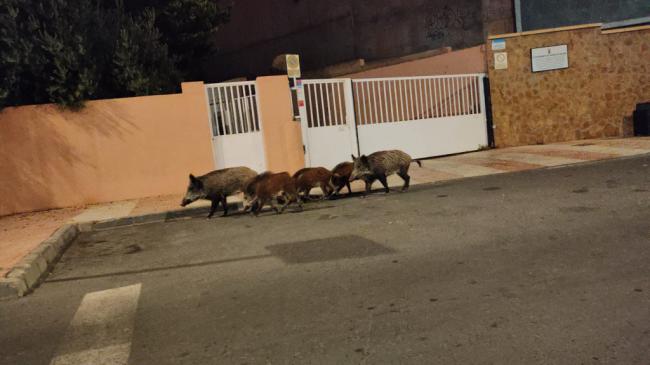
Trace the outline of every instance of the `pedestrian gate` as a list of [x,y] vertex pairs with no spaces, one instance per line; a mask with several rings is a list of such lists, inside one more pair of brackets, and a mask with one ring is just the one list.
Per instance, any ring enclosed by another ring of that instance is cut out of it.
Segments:
[[261,120],[258,107],[255,81],[241,82],[210,84],[206,85],[206,89],[210,119],[214,160],[216,169],[221,169],[229,167],[246,166],[260,172],[266,170],[266,165]]
[[330,169],[340,162],[350,160],[350,155],[358,153],[356,132],[353,109],[353,104],[350,79],[329,79],[327,80],[306,80],[298,81],[298,99],[303,140],[305,147],[305,162],[307,166],[322,166]]
[[380,150],[399,149],[408,153],[414,158],[423,158],[477,150],[488,145],[487,124],[483,86],[484,73],[461,75],[391,78],[358,79],[302,80],[298,91],[300,114],[306,151],[307,166],[324,166],[330,168],[339,162],[349,160],[351,154],[369,154]]

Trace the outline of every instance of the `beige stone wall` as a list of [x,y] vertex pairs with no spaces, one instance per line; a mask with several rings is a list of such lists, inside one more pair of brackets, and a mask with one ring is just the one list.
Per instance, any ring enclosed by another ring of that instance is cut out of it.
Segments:
[[[631,128],[631,115],[637,103],[650,101],[650,29],[646,27],[612,33],[602,32],[599,25],[571,29],[505,35],[508,58],[508,70],[495,70],[493,53],[488,39],[488,70],[490,78],[496,143],[500,147],[627,135]],[[531,73],[531,48],[568,44],[569,69]]]

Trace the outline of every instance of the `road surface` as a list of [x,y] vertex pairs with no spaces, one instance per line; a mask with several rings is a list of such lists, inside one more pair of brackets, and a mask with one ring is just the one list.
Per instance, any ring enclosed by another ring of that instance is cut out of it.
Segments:
[[364,200],[356,197],[307,205],[305,212],[253,217],[240,215],[208,221],[202,217],[84,234],[73,244],[46,282],[26,298],[0,302],[0,364],[322,364],[650,364],[650,155],[575,166],[498,175],[416,187],[407,193],[376,194]]

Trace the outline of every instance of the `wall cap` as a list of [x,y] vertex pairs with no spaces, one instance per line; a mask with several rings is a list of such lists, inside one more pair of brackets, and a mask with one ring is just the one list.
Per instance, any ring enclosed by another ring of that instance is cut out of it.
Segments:
[[642,25],[640,26],[628,27],[612,29],[604,30],[600,33],[607,35],[608,34],[613,34],[626,32],[639,31],[646,30],[650,30],[650,25]]
[[510,38],[522,36],[541,34],[575,30],[593,28],[597,28],[601,27],[603,23],[593,23],[591,24],[587,24],[571,26],[552,28],[521,32],[519,33],[511,33],[496,35],[492,35],[488,36],[488,40],[498,39],[503,38]]

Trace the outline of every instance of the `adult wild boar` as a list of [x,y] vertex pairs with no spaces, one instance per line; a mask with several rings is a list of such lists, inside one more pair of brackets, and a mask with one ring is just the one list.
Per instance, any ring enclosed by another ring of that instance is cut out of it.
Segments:
[[421,162],[417,160],[413,160],[409,154],[399,150],[389,150],[376,152],[367,156],[363,155],[358,158],[352,156],[353,162],[353,169],[350,178],[351,180],[358,179],[365,181],[365,194],[370,192],[372,183],[376,180],[380,181],[384,187],[387,194],[390,190],[387,181],[387,177],[396,173],[404,180],[404,185],[401,191],[405,191],[409,188],[410,180],[408,173],[411,163],[416,162],[421,167]]
[[224,211],[223,217],[228,214],[227,196],[243,191],[246,182],[255,177],[257,173],[251,169],[246,167],[233,167],[214,171],[202,176],[196,177],[190,173],[189,177],[190,181],[186,194],[181,203],[183,207],[197,200],[202,199],[210,200],[212,203],[208,218],[213,216],[220,202]]

